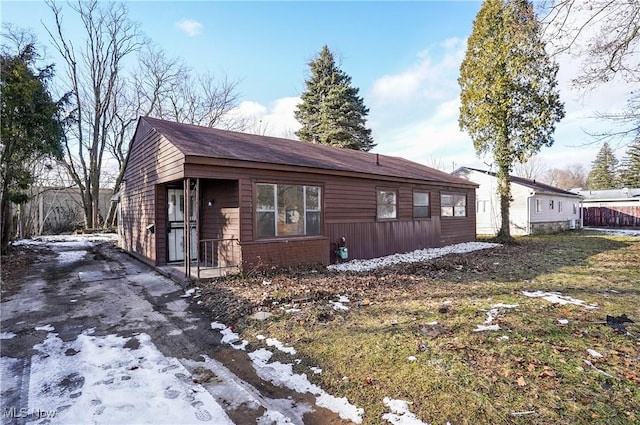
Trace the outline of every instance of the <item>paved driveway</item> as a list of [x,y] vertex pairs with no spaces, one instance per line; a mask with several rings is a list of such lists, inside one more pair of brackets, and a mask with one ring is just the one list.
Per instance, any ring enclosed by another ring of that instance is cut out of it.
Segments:
[[257,372],[246,352],[221,343],[221,335],[198,309],[197,299],[187,297],[181,287],[115,248],[110,241],[74,241],[47,242],[48,251],[28,270],[24,270],[24,283],[18,293],[2,300],[1,311],[2,423],[12,424],[33,423],[112,423],[116,424],[145,423],[283,424],[288,423],[330,424],[343,422],[337,414],[317,405],[313,392],[298,392],[277,386],[257,376],[266,376]]

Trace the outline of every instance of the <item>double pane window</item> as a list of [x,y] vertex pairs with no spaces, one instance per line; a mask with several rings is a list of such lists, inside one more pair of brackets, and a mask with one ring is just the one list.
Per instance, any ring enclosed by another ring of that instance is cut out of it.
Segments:
[[466,194],[457,194],[441,194],[441,217],[467,217],[466,206]]
[[321,231],[321,188],[316,186],[257,184],[256,209],[257,234],[259,238],[281,236],[319,235]]
[[413,192],[413,198],[414,218],[426,218],[430,217],[429,198],[429,193],[425,192]]

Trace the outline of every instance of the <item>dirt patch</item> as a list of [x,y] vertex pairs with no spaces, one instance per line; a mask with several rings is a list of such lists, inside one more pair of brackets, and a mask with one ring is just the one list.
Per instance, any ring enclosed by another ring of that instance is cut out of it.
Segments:
[[24,280],[26,271],[35,263],[43,261],[44,256],[56,255],[51,250],[45,247],[39,246],[18,245],[11,248],[8,254],[1,257],[0,262],[0,274],[2,279],[1,294],[2,301],[20,291]]
[[[337,295],[347,295],[352,304],[368,304],[392,299],[396,297],[411,298],[430,290],[432,298],[445,297],[453,291],[475,292],[476,296],[489,294],[480,293],[485,289],[463,284],[480,280],[504,283],[529,280],[567,265],[577,266],[586,263],[590,256],[612,249],[624,247],[623,243],[601,237],[583,238],[580,246],[572,246],[572,234],[555,237],[530,238],[524,243],[517,243],[461,254],[453,254],[423,262],[396,265],[363,273],[335,273],[322,268],[289,270],[241,279],[233,277],[198,283],[202,291],[202,307],[211,319],[227,324],[233,324],[256,311],[273,311],[308,306],[336,299]],[[431,285],[432,282],[446,282],[446,285]],[[496,290],[492,287],[487,287],[491,292]]]
[[303,307],[335,300],[337,295],[346,295],[352,304],[365,305],[387,299],[398,291],[410,297],[412,292],[421,292],[425,290],[424,285],[435,280],[443,280],[457,282],[466,282],[476,280],[480,274],[491,279],[514,279],[522,276],[514,276],[512,268],[506,274],[502,263],[517,261],[525,270],[536,266],[527,264],[532,262],[530,252],[534,249],[544,249],[544,247],[534,247],[515,244],[508,246],[462,254],[455,254],[419,263],[397,265],[364,273],[342,273],[332,272],[322,269],[307,269],[289,270],[267,275],[250,277],[245,279],[230,278],[198,283],[202,291],[202,307],[213,320],[228,324],[232,324],[256,311],[272,311]]

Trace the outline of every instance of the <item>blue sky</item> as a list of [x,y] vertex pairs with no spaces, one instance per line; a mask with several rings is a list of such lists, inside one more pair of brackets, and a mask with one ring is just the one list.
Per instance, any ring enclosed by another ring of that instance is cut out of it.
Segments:
[[[467,165],[487,168],[488,158],[477,158],[467,135],[459,131],[457,122],[459,103],[458,70],[464,55],[465,41],[471,32],[474,19],[481,5],[479,1],[342,2],[336,1],[313,2],[167,1],[128,1],[127,5],[131,19],[140,23],[142,31],[170,55],[179,57],[194,69],[241,80],[238,90],[242,101],[236,113],[263,120],[270,135],[289,137],[298,127],[293,114],[307,74],[307,63],[326,43],[336,56],[370,109],[369,120],[377,146],[375,152],[399,156],[450,171],[454,166]],[[623,107],[629,87],[619,84],[586,94],[570,89],[569,79],[577,73],[579,60],[567,56],[560,59],[561,70],[559,79],[567,116],[557,127],[554,147],[543,149],[539,158],[550,168],[579,163],[588,168],[600,145],[584,145],[591,139],[583,130],[600,131],[606,126],[592,117],[597,112],[611,112]],[[41,21],[51,26],[51,13],[43,1],[3,1],[0,7],[2,22],[32,28],[43,45],[49,42]],[[72,13],[66,13],[71,24]]]

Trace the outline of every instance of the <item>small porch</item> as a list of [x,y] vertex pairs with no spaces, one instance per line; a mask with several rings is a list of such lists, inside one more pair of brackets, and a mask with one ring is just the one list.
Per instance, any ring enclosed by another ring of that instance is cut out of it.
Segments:
[[158,269],[176,280],[189,281],[222,277],[240,272],[242,262],[239,238],[239,185],[237,180],[186,178],[181,181],[160,185],[158,192],[159,204],[165,206],[157,209],[166,225],[158,227],[166,232],[158,232]]

